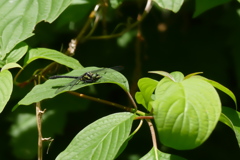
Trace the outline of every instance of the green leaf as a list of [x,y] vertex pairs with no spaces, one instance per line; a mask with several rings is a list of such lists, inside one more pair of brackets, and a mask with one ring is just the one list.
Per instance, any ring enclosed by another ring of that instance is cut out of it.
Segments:
[[30,50],[28,55],[25,60],[25,66],[32,62],[33,61],[37,59],[48,59],[56,62],[60,64],[64,65],[73,69],[82,68],[83,68],[81,64],[75,59],[71,57],[67,56],[62,53],[55,50],[43,48],[38,48],[36,49],[32,49]]
[[110,0],[109,2],[112,8],[117,9],[115,8],[119,7],[119,4],[120,6],[123,0]]
[[13,81],[11,73],[7,70],[4,70],[0,72],[0,113],[2,112],[5,106],[10,98],[13,88]]
[[149,105],[149,102],[153,100],[152,99],[151,97],[158,83],[157,81],[149,78],[143,78],[138,81],[138,86],[140,90],[140,92],[138,92],[135,94],[135,98],[138,104],[142,104],[148,111],[151,111],[151,105]]
[[196,76],[196,77],[204,80],[208,82],[216,88],[227,94],[229,96],[230,96],[235,103],[236,108],[237,110],[237,100],[233,92],[224,86],[217,82],[206,78],[201,76]]
[[227,107],[222,107],[222,113],[220,119],[221,122],[227,125],[235,132],[236,138],[238,142],[239,148],[240,146],[240,114],[239,112]]
[[77,134],[67,148],[57,156],[56,160],[64,160],[68,159],[75,160],[111,160],[117,155],[118,151],[124,142],[128,137],[131,130],[133,120],[135,115],[131,113],[124,112],[122,113],[116,113],[102,118],[96,121],[89,125]]
[[166,153],[161,152],[161,151],[154,147],[147,153],[147,154],[143,156],[140,160],[185,160],[187,159],[178,156]]
[[137,31],[135,30],[131,30],[133,31],[129,31],[127,32],[117,39],[117,42],[120,47],[125,48],[126,48],[129,43],[133,41],[132,40],[136,37]]
[[189,74],[188,75],[183,78],[186,79],[187,79],[193,76],[204,73],[202,72],[197,72]]
[[44,20],[48,22],[51,22],[56,19],[61,12],[70,4],[71,0],[61,0],[57,1],[53,0],[49,0],[45,1],[41,0],[29,0],[19,1],[1,0],[0,3],[0,41],[0,59],[3,60],[8,52],[9,52],[20,42],[24,40],[33,35],[32,31],[37,23]]
[[162,71],[149,71],[149,73],[153,73],[161,75],[170,79],[173,81],[177,82],[181,82],[184,78],[184,76],[181,72],[177,71],[173,72],[169,74],[168,72]]
[[231,1],[232,0],[196,0],[196,4],[195,2],[196,7],[195,7],[196,9],[193,16],[194,18],[207,11],[208,10],[217,6]]
[[74,30],[78,29],[74,27],[74,25],[69,26],[69,22],[70,22],[78,26],[79,25],[81,25],[82,26],[85,22],[87,16],[89,16],[89,15],[93,9],[99,2],[98,0],[73,0],[71,4],[58,18],[55,23],[56,23],[57,28],[70,27],[68,28]]
[[156,2],[159,6],[160,7],[170,10],[176,13],[177,12],[178,12],[182,5],[184,1],[185,0],[154,0],[154,2]]
[[143,120],[141,119],[138,126],[125,141],[119,150],[115,158],[113,159],[115,159],[124,151],[128,144],[128,143],[133,137],[140,129],[143,123]]
[[150,71],[147,73],[152,73],[162,75],[162,76],[167,77],[173,81],[174,81],[174,77],[170,74],[168,72],[162,71]]
[[[47,80],[44,84],[36,85],[23,99],[18,102],[18,105],[29,105],[36,102],[42,101],[42,100],[55,97],[57,95],[56,92],[58,88],[64,86],[67,84],[74,80],[75,79],[64,78],[60,78],[58,79],[53,79]],[[76,90],[80,88],[96,84],[105,83],[113,83],[118,85],[122,88],[127,92],[129,91],[129,87],[127,79],[119,72],[115,70],[109,68],[105,68],[104,70],[97,72],[103,78],[101,78],[97,81],[93,83],[86,83],[80,82],[72,88],[72,90]],[[88,72],[99,69],[101,68],[93,67],[86,67],[88,68],[78,69],[74,70],[67,74],[65,75],[72,76],[80,76],[87,72]],[[61,92],[69,91],[67,90],[70,88],[66,88],[66,89]],[[15,105],[14,109],[17,107]]]
[[22,68],[19,64],[15,63],[8,63],[2,67],[1,71],[6,70],[13,68]]
[[12,51],[8,54],[7,55],[4,60],[5,62],[5,64],[10,63],[18,62],[26,53],[28,49],[28,45],[24,42],[20,42],[20,43],[16,45]]
[[191,149],[195,148],[199,146],[207,139],[214,129],[219,119],[221,112],[221,104],[219,96],[215,89],[212,85],[205,81],[194,76],[179,82],[174,82],[167,78],[163,78],[159,83],[156,89],[155,94],[156,100],[152,103],[154,111],[154,118],[158,132],[160,140],[163,144],[167,146],[175,149],[184,150]]

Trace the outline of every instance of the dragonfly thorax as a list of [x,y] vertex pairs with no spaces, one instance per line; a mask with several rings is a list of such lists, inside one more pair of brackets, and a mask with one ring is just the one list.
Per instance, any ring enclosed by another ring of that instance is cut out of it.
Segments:
[[87,72],[83,74],[80,80],[86,83],[91,83],[95,82],[102,77],[99,75],[100,74],[89,72]]

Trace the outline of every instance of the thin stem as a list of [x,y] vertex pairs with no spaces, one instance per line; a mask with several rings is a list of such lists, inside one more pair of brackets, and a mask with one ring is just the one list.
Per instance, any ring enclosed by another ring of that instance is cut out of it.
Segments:
[[121,109],[134,113],[136,112],[136,109],[131,108],[115,103],[105,100],[102,100],[102,99],[89,96],[88,96],[84,94],[79,93],[71,91],[68,91],[68,93],[69,93],[76,96],[87,99],[101,103],[107,104]]
[[119,33],[110,35],[96,36],[89,37],[88,39],[105,39],[114,38],[118,37],[122,35],[128,31],[135,27],[142,22],[142,21],[145,17],[150,11],[152,7],[152,0],[148,0],[145,7],[144,11],[141,17],[142,18],[138,20],[134,23],[130,25],[124,30]]
[[146,119],[147,122],[149,126],[151,134],[153,145],[156,149],[157,147],[157,143],[156,136],[155,132],[154,127],[150,119]]
[[134,119],[154,119],[154,117],[152,116],[139,116]]
[[37,102],[36,105],[36,117],[37,121],[38,137],[38,160],[42,160],[43,156],[42,152],[43,153],[42,138],[42,131],[41,133],[42,127],[41,121],[42,117],[42,114],[45,112],[41,110],[41,107],[40,102]]
[[126,92],[128,96],[129,97],[131,102],[136,110],[137,112],[137,108],[138,109],[136,104],[133,98],[129,92]]
[[[97,4],[94,9],[90,14],[88,19],[83,28],[76,38],[77,42],[79,42],[83,40],[84,39],[86,39],[82,36],[84,35],[91,24],[93,18],[96,17],[97,12],[100,6],[101,5]],[[98,15],[97,17],[95,22],[98,22]],[[93,30],[91,30],[90,33],[93,33]],[[96,24],[93,26],[95,26],[94,29],[95,31]]]
[[[42,114],[45,112],[41,110],[41,106],[40,102],[37,102],[36,105],[36,119],[37,123],[38,137],[38,160],[42,160],[43,157],[43,153],[42,155],[43,152],[42,139],[42,122],[41,124],[42,120],[41,122],[42,118]],[[38,79],[38,82],[35,80],[34,79],[34,84],[37,85],[37,84],[39,81]]]

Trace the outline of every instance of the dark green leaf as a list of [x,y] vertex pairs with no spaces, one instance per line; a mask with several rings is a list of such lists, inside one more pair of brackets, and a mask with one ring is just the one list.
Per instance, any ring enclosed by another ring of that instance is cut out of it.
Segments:
[[85,23],[86,22],[84,22],[94,8],[99,2],[98,0],[74,0],[70,6],[60,15],[56,21],[57,27],[58,28],[66,27],[67,26],[71,29],[75,30],[77,28],[73,28],[69,27],[70,21],[72,24],[79,25],[79,24],[81,25]]
[[222,113],[220,119],[220,121],[227,125],[235,132],[236,138],[238,142],[239,148],[240,146],[240,113],[237,111],[227,107],[222,107]]
[[196,9],[193,16],[194,18],[207,11],[208,10],[217,6],[231,1],[232,0],[196,0],[196,7],[195,7]]

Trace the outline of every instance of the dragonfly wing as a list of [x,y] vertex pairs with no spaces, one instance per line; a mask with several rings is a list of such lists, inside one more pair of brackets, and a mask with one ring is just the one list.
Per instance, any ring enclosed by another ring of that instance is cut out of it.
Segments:
[[71,90],[75,84],[76,86],[77,82],[78,84],[81,78],[81,76],[76,79],[72,81],[66,85],[57,89],[58,90],[54,93],[59,93],[64,90],[70,86],[69,90]]

